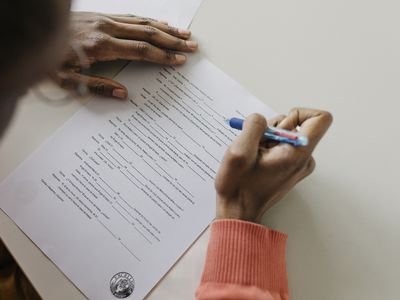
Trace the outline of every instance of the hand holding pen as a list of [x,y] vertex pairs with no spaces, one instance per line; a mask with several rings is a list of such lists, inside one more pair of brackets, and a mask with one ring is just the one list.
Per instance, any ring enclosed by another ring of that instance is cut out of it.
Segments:
[[[259,222],[264,212],[281,199],[300,181],[313,171],[315,164],[312,153],[320,140],[328,129],[332,121],[332,117],[330,113],[318,110],[299,108],[291,110],[288,116],[282,116],[266,121],[263,116],[256,114],[249,116],[242,124],[242,131],[226,152],[216,178],[217,204],[217,218],[224,218],[239,219],[254,222]],[[281,142],[270,148],[265,147],[263,141],[266,132],[267,124],[269,128],[276,127],[287,135],[286,138],[296,139],[292,134],[297,134],[297,141],[301,135],[307,138],[307,144],[296,147],[287,142]]]

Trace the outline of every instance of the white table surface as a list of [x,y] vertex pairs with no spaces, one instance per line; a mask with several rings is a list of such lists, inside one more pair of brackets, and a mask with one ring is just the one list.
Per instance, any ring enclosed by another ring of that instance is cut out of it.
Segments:
[[[205,0],[192,25],[192,29],[204,55],[278,112],[286,112],[293,106],[317,107],[331,111],[335,118],[333,126],[315,153],[317,168],[314,174],[297,187],[265,216],[265,224],[289,234],[287,257],[290,292],[294,300],[399,299],[398,282],[400,275],[400,207],[399,171],[400,73],[400,2],[396,0],[340,0],[332,1],[310,0],[249,0],[243,1],[221,0]],[[6,176],[82,105],[77,101],[61,107],[51,107],[29,94],[20,104],[19,110],[0,147],[0,180]],[[0,212],[0,235],[32,282],[45,299],[82,299],[83,295],[73,285],[12,222],[4,213]],[[192,299],[201,273],[207,241],[207,233],[188,252],[154,290],[149,299]]]

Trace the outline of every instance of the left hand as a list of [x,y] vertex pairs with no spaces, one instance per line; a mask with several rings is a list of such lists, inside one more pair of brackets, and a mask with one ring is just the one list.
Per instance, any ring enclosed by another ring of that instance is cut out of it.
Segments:
[[[87,65],[103,61],[126,60],[143,61],[166,65],[177,65],[185,63],[187,57],[180,52],[193,52],[197,50],[197,42],[189,40],[191,32],[184,29],[178,29],[170,26],[165,22],[129,15],[110,15],[82,12],[73,13],[71,15],[71,41],[81,47],[88,58]],[[73,90],[77,88],[82,81],[86,82],[89,90],[93,93],[104,96],[125,99],[128,93],[126,87],[111,79],[94,76],[86,76],[79,73],[81,67],[79,59],[75,52],[70,49],[62,68],[55,73],[53,77],[61,87]]]

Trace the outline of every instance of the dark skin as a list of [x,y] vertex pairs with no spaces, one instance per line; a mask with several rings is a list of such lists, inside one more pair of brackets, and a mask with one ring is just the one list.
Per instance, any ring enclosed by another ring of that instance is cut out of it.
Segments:
[[[256,114],[251,115],[246,119],[243,130],[227,151],[218,172],[215,184],[217,195],[217,218],[224,219],[239,219],[257,223],[261,223],[261,218],[266,211],[279,201],[300,181],[312,173],[315,167],[315,162],[312,155],[315,148],[332,123],[332,117],[330,113],[324,111],[301,108],[295,108],[286,116],[282,115],[267,122],[263,116]],[[268,125],[296,131],[297,129],[309,139],[309,144],[305,147],[294,147],[288,144],[272,144],[262,139],[265,129]]]
[[[109,15],[94,13],[80,12],[71,14],[71,42],[80,46],[86,54],[88,59],[87,65],[91,65],[97,62],[120,60],[141,61],[165,65],[179,65],[186,62],[186,57],[182,52],[195,52],[198,46],[197,42],[189,40],[191,35],[190,31],[169,26],[166,22],[160,22],[152,19],[129,15]],[[80,68],[78,58],[74,52],[70,51],[67,56],[63,67],[52,75],[61,86],[72,90],[76,89],[81,81],[85,81],[91,92],[102,96],[126,99],[128,94],[126,87],[111,79],[94,76],[86,76],[79,74]]]
[[[9,123],[18,99],[30,87],[48,74],[52,74],[63,87],[74,89],[82,79],[78,72],[79,66],[76,56],[70,51],[64,52],[70,35],[72,42],[81,46],[87,54],[90,64],[101,61],[110,61],[121,59],[144,61],[151,63],[176,65],[184,63],[187,59],[181,52],[194,52],[197,48],[197,43],[189,40],[190,32],[170,27],[166,23],[134,16],[108,15],[85,13],[72,14],[71,23],[68,23],[69,9],[69,1],[57,0],[58,6],[53,13],[57,15],[56,29],[46,36],[25,55],[20,57],[11,68],[1,70],[0,93],[0,136]],[[332,122],[332,117],[328,112],[317,110],[298,108],[291,111],[288,116],[283,116],[267,121],[261,115],[251,115],[245,122],[244,129],[227,151],[217,176],[215,184],[217,195],[217,218],[240,219],[259,223],[263,213],[278,201],[300,181],[311,173],[315,166],[312,153]],[[308,137],[310,142],[308,146],[296,148],[286,144],[274,144],[262,140],[262,134],[268,124],[291,130],[298,130]],[[110,79],[92,76],[86,79],[92,92],[123,99],[127,97],[126,87]],[[30,55],[31,51],[38,54],[34,56]]]
[[[56,8],[52,10],[58,22],[52,25],[55,29],[51,35],[43,35],[34,49],[23,45],[15,45],[16,48],[27,48],[26,54],[18,58],[12,66],[6,69],[0,69],[0,94],[3,99],[0,103],[0,138],[11,118],[19,97],[26,93],[29,88],[49,75],[63,87],[74,92],[81,81],[85,82],[92,93],[107,97],[126,99],[127,91],[125,87],[112,79],[95,76],[84,76],[79,73],[81,67],[75,54],[68,45],[72,43],[83,49],[89,59],[87,66],[98,62],[119,60],[119,59],[140,61],[168,65],[178,65],[186,62],[186,56],[180,52],[195,52],[198,46],[196,42],[189,40],[191,32],[187,30],[171,27],[165,22],[160,22],[152,19],[128,15],[108,15],[93,13],[69,13],[70,0],[54,1]],[[30,53],[35,53],[34,57]]]

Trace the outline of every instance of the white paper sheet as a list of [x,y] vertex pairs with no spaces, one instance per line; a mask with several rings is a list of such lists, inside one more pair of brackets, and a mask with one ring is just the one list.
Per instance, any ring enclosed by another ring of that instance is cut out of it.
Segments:
[[263,113],[267,117],[274,115],[272,111],[204,58],[192,55],[186,65],[178,68],[153,66],[131,63],[115,78],[129,88],[130,100],[126,102],[102,99],[94,99],[77,113],[4,181],[0,186],[0,206],[15,222],[70,279],[90,299],[115,299],[110,290],[110,280],[118,272],[128,272],[134,279],[134,290],[129,299],[142,299],[154,286],[213,219],[215,214],[215,195],[213,181],[223,153],[237,133],[224,123],[225,118],[236,116],[245,116],[253,112]]
[[150,17],[159,20],[167,21],[172,25],[181,28],[188,28],[194,16],[202,1],[203,0],[74,0],[72,6],[72,11],[87,11],[118,14],[132,14],[144,17]]

